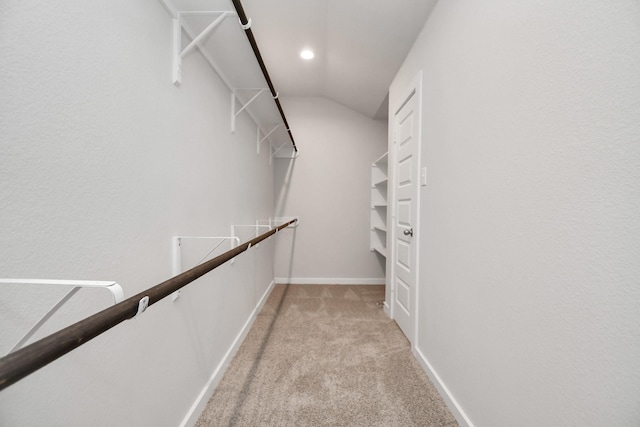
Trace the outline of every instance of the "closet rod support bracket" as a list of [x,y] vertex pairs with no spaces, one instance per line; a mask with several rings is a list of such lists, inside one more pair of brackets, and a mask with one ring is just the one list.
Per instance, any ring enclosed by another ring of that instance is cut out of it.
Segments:
[[[200,46],[201,42],[207,37],[229,16],[237,16],[236,13],[228,11],[194,11],[190,12],[177,12],[177,17],[173,19],[173,42],[174,46],[173,53],[173,84],[178,87],[181,83],[182,75],[182,58],[194,49]],[[192,39],[192,41],[182,50],[182,32],[183,28],[182,17],[186,15],[218,15],[208,26]]]
[[261,131],[260,127],[258,127],[257,134],[257,152],[258,156],[260,154],[260,150],[261,144],[279,128],[283,126],[283,124],[277,124],[277,125],[267,133],[261,138]]
[[[235,236],[225,236],[221,237],[215,236],[172,236],[172,273],[174,277],[184,271],[182,267],[182,241],[185,239],[196,239],[200,240],[204,239],[215,240],[220,240],[220,242],[211,249],[209,253],[208,253],[195,264],[198,264],[211,254],[223,243],[228,240],[231,242],[230,249],[234,248],[240,244],[240,240]],[[176,290],[171,296],[172,301],[175,302],[181,295],[181,290]],[[229,263],[233,264],[234,260],[233,258]]]
[[[240,88],[238,89],[234,89],[231,94],[231,132],[235,134],[236,126],[236,119],[239,114],[246,109],[253,102],[264,92],[269,90],[265,88]],[[237,94],[240,91],[256,91],[255,95],[244,104],[238,99]],[[236,103],[240,103],[241,107],[237,112],[236,110]]]
[[137,312],[134,318],[136,318],[141,314],[148,308],[149,302],[149,298],[150,297],[146,296],[139,301],[138,308]]

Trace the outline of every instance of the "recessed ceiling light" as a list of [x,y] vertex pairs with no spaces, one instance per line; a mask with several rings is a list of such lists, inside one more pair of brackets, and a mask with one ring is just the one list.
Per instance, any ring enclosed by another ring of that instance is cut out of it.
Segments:
[[300,57],[306,60],[309,60],[315,57],[314,52],[309,49],[305,49],[300,52]]

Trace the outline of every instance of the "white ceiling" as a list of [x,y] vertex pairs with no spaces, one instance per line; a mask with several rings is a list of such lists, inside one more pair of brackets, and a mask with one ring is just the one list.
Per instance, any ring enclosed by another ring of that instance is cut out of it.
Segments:
[[[241,0],[247,15],[252,21],[252,29],[269,72],[277,91],[284,96],[324,96],[372,118],[386,118],[386,98],[388,87],[435,4],[437,0]],[[311,48],[317,56],[311,61],[302,60],[298,53],[305,47]]]

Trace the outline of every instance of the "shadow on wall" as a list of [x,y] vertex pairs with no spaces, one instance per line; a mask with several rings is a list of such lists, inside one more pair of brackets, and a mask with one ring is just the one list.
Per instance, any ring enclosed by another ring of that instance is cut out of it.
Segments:
[[376,258],[379,264],[382,271],[384,272],[386,268],[386,258],[382,255],[376,251],[373,252],[376,254]]
[[292,178],[296,159],[281,159],[276,164],[274,175],[275,209],[275,217],[284,217],[290,190],[291,178]]
[[[275,217],[295,216],[295,212],[286,213],[286,208],[289,195],[291,182],[295,166],[296,158],[291,159],[280,159],[276,166],[274,173],[275,211]],[[286,278],[289,279],[292,277],[294,261],[296,236],[297,232],[297,226],[291,229],[293,233],[290,241],[290,245],[288,249],[281,248],[280,250],[290,253],[287,265],[287,270]]]
[[292,276],[293,270],[295,251],[295,245],[297,230],[297,228],[293,228],[293,235],[291,239],[291,242],[289,250],[290,255],[288,263],[287,276],[286,274],[287,282],[290,282]]

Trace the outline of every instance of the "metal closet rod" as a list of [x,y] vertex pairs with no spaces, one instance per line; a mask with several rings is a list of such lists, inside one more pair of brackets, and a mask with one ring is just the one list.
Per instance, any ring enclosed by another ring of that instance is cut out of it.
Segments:
[[5,356],[0,359],[0,390],[9,386],[115,326],[124,321],[135,317],[151,305],[172,294],[178,290],[276,233],[282,229],[296,222],[296,218],[212,259],[108,308]]
[[267,69],[265,65],[249,24],[249,20],[246,16],[245,12],[240,0],[232,0],[240,21],[247,36],[257,60],[269,87],[269,88],[291,140],[294,149],[297,153],[298,150],[283,110],[272,82]]

